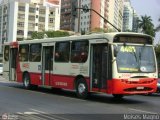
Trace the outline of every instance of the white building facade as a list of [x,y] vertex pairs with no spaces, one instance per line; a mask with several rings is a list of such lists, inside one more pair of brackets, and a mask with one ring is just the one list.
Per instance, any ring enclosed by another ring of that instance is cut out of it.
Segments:
[[106,19],[108,19],[108,8],[109,4],[108,0],[81,0],[80,2],[80,6],[82,9],[85,5],[86,6],[90,9],[94,9],[87,12],[81,10],[80,15],[80,24],[79,31],[83,31],[88,32],[92,31],[97,28],[103,29],[107,29],[107,24],[103,18],[96,14],[93,10],[95,10],[97,12]]
[[[123,12],[124,4],[124,0],[110,0],[109,3],[109,8],[108,21],[109,21],[117,28],[121,30],[122,30],[123,24]],[[114,30],[112,31],[116,31],[112,26],[108,24],[109,29]]]
[[124,5],[123,18],[123,31],[132,31],[133,25],[133,8],[132,8],[130,0],[124,0]]
[[36,31],[39,32],[51,30],[59,30],[60,28],[60,5],[56,5],[49,3],[48,3],[43,0],[9,0],[9,3],[7,0],[3,0],[0,6],[0,22],[1,20],[0,29],[0,41],[2,45],[4,42],[8,42],[26,39],[30,39],[31,37],[32,32]]

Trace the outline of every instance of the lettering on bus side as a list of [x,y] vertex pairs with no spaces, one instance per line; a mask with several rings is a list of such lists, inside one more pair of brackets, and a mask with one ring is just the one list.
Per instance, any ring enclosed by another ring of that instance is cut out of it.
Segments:
[[88,66],[80,66],[80,74],[87,74],[88,72]]
[[65,82],[55,82],[55,85],[58,86],[65,86],[65,88],[68,84]]
[[28,69],[30,67],[29,64],[30,63],[23,63],[22,66],[23,68]]

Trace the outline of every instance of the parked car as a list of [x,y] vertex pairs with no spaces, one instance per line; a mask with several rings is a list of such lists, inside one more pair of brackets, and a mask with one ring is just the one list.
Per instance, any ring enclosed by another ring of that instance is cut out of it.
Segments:
[[0,75],[2,75],[3,71],[3,63],[0,63]]

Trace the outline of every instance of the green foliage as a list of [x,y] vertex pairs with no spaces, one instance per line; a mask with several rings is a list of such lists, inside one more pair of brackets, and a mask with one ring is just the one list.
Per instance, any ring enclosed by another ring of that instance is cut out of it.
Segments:
[[45,34],[46,34],[48,38],[59,37],[69,36],[69,32],[63,31],[46,31],[42,32],[33,32],[31,38],[34,39],[43,39]]
[[48,38],[59,37],[69,36],[69,33],[64,31],[46,31],[45,34],[47,34]]
[[34,39],[42,39],[44,36],[44,32],[36,32],[36,31],[32,33],[31,38]]
[[[159,24],[156,28],[157,33],[159,30],[160,32],[160,23]],[[160,21],[160,17],[158,21],[160,22]]]
[[105,32],[103,33],[115,32],[115,30],[110,28],[106,29],[100,28],[95,28],[90,32]]
[[156,29],[155,31],[154,26],[152,22],[151,16],[150,16],[144,15],[146,16],[141,16],[141,20],[137,21],[139,22],[139,28],[141,28],[143,33],[150,35],[153,37],[155,37],[155,35]]
[[158,60],[160,60],[160,44],[158,44],[155,46],[155,50],[156,54]]

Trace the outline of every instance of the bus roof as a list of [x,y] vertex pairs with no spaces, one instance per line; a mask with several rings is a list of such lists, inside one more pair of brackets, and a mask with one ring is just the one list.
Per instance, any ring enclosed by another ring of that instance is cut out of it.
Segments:
[[[139,33],[129,32],[113,32],[111,33],[94,33],[87,35],[77,35],[62,37],[49,38],[39,39],[28,40],[18,41],[18,44],[33,43],[40,43],[51,42],[55,41],[55,42],[57,41],[76,40],[92,39],[101,39],[106,38],[104,39],[108,40],[108,42],[113,42],[114,37],[118,35],[124,35],[131,36],[129,35],[134,36],[142,36],[140,37],[146,36],[151,37],[149,38],[153,40],[154,39],[150,36],[146,34]],[[8,44],[10,43],[5,43]]]

